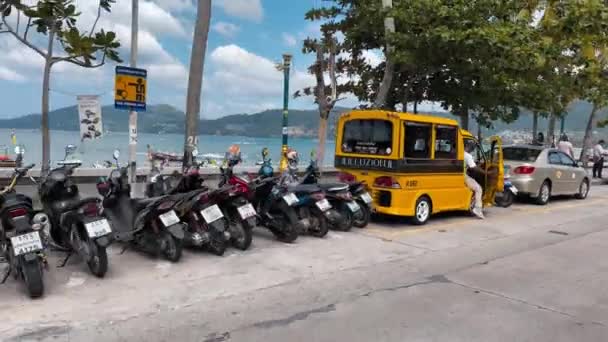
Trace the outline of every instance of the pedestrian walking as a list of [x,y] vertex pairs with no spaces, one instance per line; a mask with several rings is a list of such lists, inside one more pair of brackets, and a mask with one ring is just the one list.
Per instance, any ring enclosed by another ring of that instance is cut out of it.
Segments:
[[478,182],[468,174],[471,171],[478,171],[485,172],[477,166],[471,153],[475,147],[475,143],[470,141],[465,143],[464,159],[465,167],[465,183],[468,188],[474,193],[474,203],[472,213],[480,219],[484,219],[484,215],[482,210],[483,206],[482,199],[482,189]]
[[602,173],[604,165],[604,158],[608,153],[604,148],[605,142],[603,139],[598,141],[598,142],[593,148],[593,178],[602,178]]
[[560,140],[557,146],[558,149],[569,156],[573,159],[574,159],[573,145],[572,144],[569,140],[568,136],[564,133],[560,136]]

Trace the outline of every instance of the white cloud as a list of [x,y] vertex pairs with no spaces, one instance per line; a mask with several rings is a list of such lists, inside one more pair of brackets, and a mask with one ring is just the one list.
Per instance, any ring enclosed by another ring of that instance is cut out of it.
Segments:
[[23,82],[26,80],[24,76],[7,68],[0,66],[0,80],[10,81],[19,82]]
[[[283,73],[277,70],[275,66],[276,62],[248,51],[236,45],[221,46],[212,51],[209,57],[209,76],[204,80],[205,88],[203,98],[205,102],[212,101],[205,105],[204,115],[221,115],[237,113],[248,113],[271,108],[279,108],[282,102],[283,88]],[[314,84],[314,77],[294,67],[291,74],[290,81],[291,92]],[[312,106],[312,98],[294,101],[294,105],[303,101]],[[216,101],[212,99],[225,99],[230,98],[230,101]]]
[[384,57],[381,51],[379,50],[364,50],[362,53],[362,57],[365,59],[366,63],[373,67],[375,67],[382,63],[384,61]]
[[296,37],[292,35],[287,33],[283,33],[282,36],[284,44],[289,47],[294,47],[297,45],[297,41]]
[[160,7],[168,11],[175,12],[196,11],[196,8],[192,0],[153,0],[153,2],[157,3]]
[[225,37],[229,38],[233,38],[240,31],[240,27],[234,24],[226,22],[217,22],[212,26],[212,30]]
[[264,15],[261,0],[216,0],[214,3],[221,7],[226,14],[232,16],[244,19],[253,21],[258,23],[262,21]]

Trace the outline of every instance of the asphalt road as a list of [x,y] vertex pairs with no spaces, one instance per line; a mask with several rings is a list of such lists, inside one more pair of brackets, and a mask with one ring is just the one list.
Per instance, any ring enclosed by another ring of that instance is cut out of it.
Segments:
[[229,250],[223,258],[200,252],[187,252],[180,263],[174,264],[149,258],[130,250],[121,255],[118,246],[110,251],[110,269],[105,279],[97,279],[87,273],[86,267],[75,258],[63,269],[57,269],[59,254],[51,258],[51,269],[46,274],[46,295],[40,300],[29,300],[18,283],[11,278],[0,290],[0,341],[195,341],[206,342],[239,341],[402,341],[608,341],[608,228],[605,222],[608,187],[595,186],[587,200],[559,199],[544,207],[521,203],[509,209],[491,208],[484,222],[459,214],[437,217],[425,227],[414,227],[401,220],[384,220],[372,224],[366,229],[349,232],[332,232],[324,239],[302,237],[293,245],[278,243],[264,229],[257,230],[251,250],[244,252]]

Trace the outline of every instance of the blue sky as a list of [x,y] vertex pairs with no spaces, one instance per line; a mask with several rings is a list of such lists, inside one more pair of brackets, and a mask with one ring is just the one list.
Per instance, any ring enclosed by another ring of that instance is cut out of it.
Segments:
[[[213,0],[212,19],[206,58],[201,117],[212,118],[235,113],[250,113],[271,108],[280,108],[282,104],[282,75],[272,67],[285,52],[293,53],[295,67],[291,74],[292,90],[313,84],[314,79],[305,72],[313,57],[300,54],[302,40],[307,36],[318,34],[318,25],[304,20],[304,13],[314,5],[319,5],[322,0]],[[148,69],[149,79],[148,103],[168,103],[182,110],[185,106],[185,96],[194,18],[196,10],[191,0],[140,0],[140,35],[138,65]],[[40,112],[42,58],[26,49],[6,33],[0,36],[0,88],[0,118]],[[51,84],[51,109],[75,104],[77,94],[102,94],[103,105],[112,103],[114,65],[92,70],[79,69],[68,64],[59,64],[54,67]],[[130,38],[130,1],[118,0],[111,14],[105,14],[98,27],[116,31],[123,45],[120,51],[123,58],[128,61]],[[96,0],[75,0],[81,12],[81,27],[86,30],[93,21]],[[312,98],[292,100],[292,108],[314,108]],[[33,37],[38,44],[43,44],[42,37]],[[351,99],[347,103],[357,103]]]

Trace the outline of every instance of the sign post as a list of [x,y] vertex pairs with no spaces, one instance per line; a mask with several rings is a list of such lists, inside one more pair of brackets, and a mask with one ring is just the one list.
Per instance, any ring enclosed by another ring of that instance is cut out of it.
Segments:
[[[140,69],[129,67],[117,66],[115,78],[115,109],[129,110],[129,145],[130,183],[134,185],[136,178],[136,162],[137,130],[137,112],[141,112],[146,111],[147,77],[147,71],[144,69]],[[134,186],[132,186],[132,191],[135,191]]]

